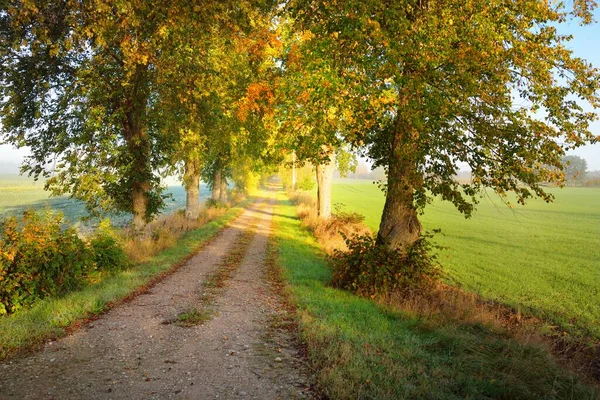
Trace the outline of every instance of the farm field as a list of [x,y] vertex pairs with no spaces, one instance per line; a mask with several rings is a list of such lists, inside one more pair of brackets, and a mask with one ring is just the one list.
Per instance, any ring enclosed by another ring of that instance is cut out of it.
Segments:
[[[557,198],[550,205],[540,200],[532,200],[525,206],[506,207],[493,192],[481,200],[472,218],[467,220],[449,203],[436,200],[428,206],[421,220],[426,231],[439,228],[443,231],[434,238],[437,243],[448,248],[439,252],[447,281],[483,296],[558,322],[570,331],[600,338],[600,216],[600,189],[592,188],[551,189]],[[365,222],[373,231],[377,231],[384,200],[382,192],[370,181],[341,180],[333,184],[333,204],[339,203],[343,210],[357,212],[365,216]]]
[[[62,212],[66,218],[75,223],[79,218],[87,215],[84,205],[81,202],[64,197],[49,197],[49,193],[43,190],[44,183],[40,181],[36,182],[33,179],[16,175],[0,175],[0,217],[8,215],[14,215],[20,213],[28,208],[38,209],[48,207],[56,211]],[[166,192],[172,196],[166,202],[166,206],[162,213],[169,213],[181,208],[184,208],[186,199],[185,190],[182,186],[169,186]],[[114,224],[119,225],[127,223],[130,218],[128,215],[119,215],[112,218]],[[206,198],[211,192],[205,184],[201,184],[200,192],[202,199]]]

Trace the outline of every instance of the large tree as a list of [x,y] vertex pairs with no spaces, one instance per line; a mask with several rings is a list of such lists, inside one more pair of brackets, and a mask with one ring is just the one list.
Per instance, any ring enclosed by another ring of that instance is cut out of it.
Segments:
[[[472,211],[480,190],[489,186],[500,194],[515,192],[520,203],[533,196],[553,199],[539,183],[560,180],[561,158],[566,150],[598,139],[589,129],[595,114],[584,110],[575,97],[598,108],[598,71],[565,48],[569,38],[558,34],[555,26],[575,16],[585,23],[590,23],[593,1],[574,2],[574,10],[566,10],[562,4],[540,0],[432,1],[335,0],[331,1],[294,0],[285,4],[295,22],[295,29],[306,39],[292,56],[313,74],[328,77],[326,86],[313,85],[306,90],[316,93],[334,89],[338,94],[321,107],[336,113],[344,125],[340,130],[348,142],[366,149],[376,166],[384,166],[387,172],[386,199],[377,239],[378,244],[399,248],[413,243],[422,233],[418,216],[433,195],[449,201],[468,216]],[[472,169],[473,183],[460,184],[455,178],[458,167],[464,162]]]
[[[255,5],[251,2],[174,1],[168,2],[109,0],[76,1],[16,0],[2,2],[0,49],[2,67],[0,71],[2,134],[4,140],[18,146],[31,146],[32,152],[23,169],[36,177],[43,175],[50,178],[47,185],[57,194],[69,193],[74,197],[84,200],[92,210],[109,209],[133,213],[133,225],[139,228],[159,210],[162,204],[159,170],[169,164],[175,139],[167,122],[184,119],[193,110],[180,104],[188,100],[202,71],[202,56],[208,54],[205,43],[215,26],[226,26],[244,17]],[[189,165],[188,172],[199,169],[198,165]],[[197,126],[179,126],[188,132]]]

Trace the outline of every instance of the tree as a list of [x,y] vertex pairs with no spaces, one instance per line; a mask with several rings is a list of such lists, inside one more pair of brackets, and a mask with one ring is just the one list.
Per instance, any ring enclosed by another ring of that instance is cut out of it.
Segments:
[[[163,202],[159,176],[161,168],[168,168],[180,133],[189,139],[192,131],[202,125],[190,120],[195,107],[184,105],[191,97],[212,92],[196,85],[208,83],[202,77],[210,63],[203,62],[208,52],[206,43],[216,27],[229,27],[238,23],[251,25],[247,15],[259,9],[266,2],[243,2],[179,1],[164,3],[119,0],[79,2],[55,2],[44,0],[2,2],[0,49],[2,64],[0,72],[3,138],[16,146],[30,146],[33,152],[23,169],[36,177],[52,177],[47,184],[54,194],[70,193],[74,197],[85,201],[91,211],[113,210],[133,213],[133,224],[138,229],[161,209]],[[186,187],[196,186],[199,160],[190,149],[186,169]]]
[[572,181],[583,180],[587,172],[587,164],[586,160],[578,156],[573,155],[563,156],[562,161],[566,181]]
[[[280,29],[285,46],[281,62],[284,73],[281,85],[277,88],[280,100],[277,117],[281,125],[280,129],[288,134],[282,139],[282,146],[292,151],[293,156],[302,163],[307,162],[315,166],[317,186],[317,214],[320,219],[325,220],[331,218],[331,198],[333,175],[336,164],[336,154],[342,145],[341,136],[338,131],[340,122],[335,108],[330,106],[333,99],[339,98],[332,86],[328,74],[328,66],[325,59],[304,57],[298,50],[303,43],[311,40],[312,35],[294,30],[288,19],[280,23]],[[342,157],[342,161],[347,160],[347,157]]]
[[[574,96],[596,107],[600,105],[598,96],[599,78],[597,70],[583,60],[574,57],[564,44],[570,39],[558,34],[555,25],[575,16],[585,23],[591,22],[592,1],[574,2],[574,10],[566,10],[562,4],[538,0],[508,1],[406,1],[396,2],[355,0],[320,2],[308,0],[294,0],[285,5],[294,21],[294,30],[306,38],[288,58],[288,64],[300,63],[308,76],[321,77],[307,82],[305,90],[317,95],[315,100],[307,99],[327,112],[334,110],[340,122],[337,131],[342,133],[346,141],[365,151],[374,161],[374,165],[385,167],[387,174],[386,199],[377,239],[377,244],[398,248],[412,244],[422,234],[418,215],[434,195],[451,202],[467,217],[471,214],[479,192],[489,186],[501,195],[514,191],[520,204],[535,195],[551,202],[552,197],[539,183],[560,180],[559,168],[564,151],[597,140],[588,127],[595,116],[571,100]],[[467,163],[472,170],[473,183],[461,184],[454,179],[460,162]],[[545,111],[546,118],[542,120],[534,116],[537,110]],[[332,91],[340,95],[322,96]],[[325,79],[327,84],[314,84]]]
[[[164,40],[171,24],[177,25],[171,9],[165,6],[160,7],[144,2],[131,3],[122,1],[54,2],[32,1],[6,3],[2,11],[3,28],[1,42],[2,61],[1,80],[2,123],[4,140],[18,146],[31,146],[32,154],[23,169],[36,177],[53,175],[47,184],[54,194],[70,193],[74,197],[84,200],[91,210],[108,209],[132,212],[134,225],[139,227],[156,213],[162,204],[160,181],[153,168],[162,166],[159,132],[154,127],[155,83],[158,75],[161,52],[169,42]],[[174,7],[187,9],[182,3]]]

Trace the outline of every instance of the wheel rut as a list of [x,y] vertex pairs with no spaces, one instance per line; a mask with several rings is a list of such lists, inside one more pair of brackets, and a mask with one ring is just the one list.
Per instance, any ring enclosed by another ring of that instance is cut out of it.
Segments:
[[[154,286],[149,292],[115,308],[71,335],[54,342],[47,343],[40,352],[0,363],[0,399],[175,399],[246,398],[266,399],[309,398],[314,397],[310,389],[312,381],[306,361],[297,355],[291,334],[278,335],[276,343],[268,339],[269,323],[281,310],[278,297],[270,288],[265,271],[267,243],[271,232],[272,199],[270,195],[253,204],[215,239],[177,271]],[[210,315],[194,325],[172,323],[191,310],[207,311]],[[220,279],[218,287],[213,286],[215,276]]]

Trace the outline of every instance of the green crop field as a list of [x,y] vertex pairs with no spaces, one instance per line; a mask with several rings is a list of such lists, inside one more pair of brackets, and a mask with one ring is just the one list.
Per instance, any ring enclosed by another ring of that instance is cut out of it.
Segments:
[[[556,197],[555,203],[547,204],[540,200],[531,201],[525,206],[517,206],[513,209],[508,208],[492,191],[483,198],[472,218],[467,220],[449,203],[436,200],[428,206],[421,219],[426,230],[441,228],[442,234],[436,235],[435,242],[449,248],[440,251],[440,259],[448,281],[490,299],[496,300],[557,322],[569,330],[600,338],[600,188],[557,188],[552,190]],[[336,182],[333,189],[333,202],[341,204],[345,211],[354,211],[364,215],[366,222],[376,233],[384,202],[383,193],[371,182],[347,180]]]
[[[75,223],[79,218],[88,215],[82,202],[63,197],[49,197],[49,193],[43,189],[44,185],[42,181],[35,182],[33,179],[17,175],[4,175],[0,174],[0,216],[16,215],[29,208],[38,209],[48,207],[56,211],[62,212],[66,218]],[[166,206],[163,212],[168,213],[180,208],[185,208],[185,191],[183,187],[179,186],[170,186],[165,193],[171,195],[166,201]],[[130,219],[129,215],[112,216],[113,222],[117,225],[121,225],[128,222]],[[209,188],[202,183],[200,191],[203,198],[210,193]]]

